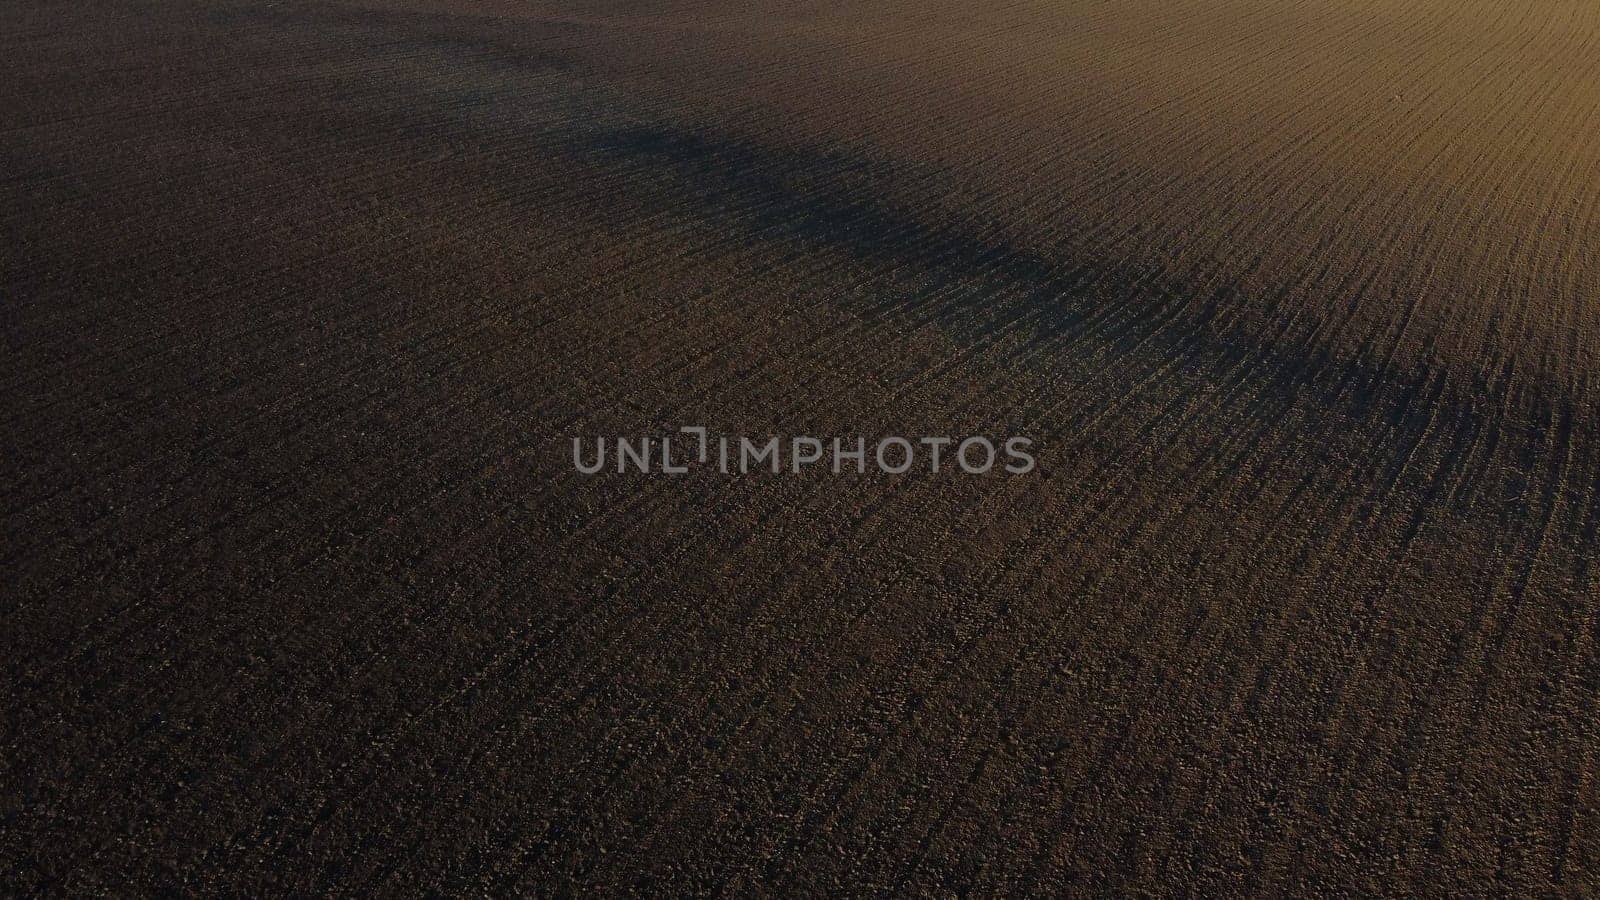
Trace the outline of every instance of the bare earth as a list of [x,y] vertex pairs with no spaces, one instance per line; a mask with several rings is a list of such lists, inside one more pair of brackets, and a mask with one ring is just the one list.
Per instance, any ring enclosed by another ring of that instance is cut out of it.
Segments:
[[[0,578],[0,893],[180,890],[340,892],[1301,892],[1595,894],[1600,882],[1600,3],[1588,0],[1123,0],[782,2],[9,0],[0,6]],[[658,434],[697,423],[731,435],[1025,434],[1035,439],[1039,470],[1026,475],[578,475],[569,458],[573,436]]]

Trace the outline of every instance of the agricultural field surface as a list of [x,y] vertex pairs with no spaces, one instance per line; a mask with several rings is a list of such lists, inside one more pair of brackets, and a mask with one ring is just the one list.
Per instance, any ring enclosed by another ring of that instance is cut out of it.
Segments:
[[[1600,876],[1600,2],[1591,0],[783,0],[4,0],[0,29],[0,895],[211,893],[226,895],[1599,895]],[[970,436],[1027,440],[1029,466],[952,464]],[[719,442],[779,438],[779,467],[719,468]],[[918,459],[902,473],[873,457],[882,437],[903,436]],[[833,438],[860,438],[867,463],[835,466]],[[950,438],[942,468],[927,463],[925,437]],[[816,436],[823,461],[800,466],[800,436]]]

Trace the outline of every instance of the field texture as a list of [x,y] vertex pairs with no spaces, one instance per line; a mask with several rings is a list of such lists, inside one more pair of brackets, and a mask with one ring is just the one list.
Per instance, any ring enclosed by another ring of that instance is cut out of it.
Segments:
[[[1445,892],[1592,895],[1600,884],[1600,4],[1592,0],[795,0],[780,2],[6,0],[0,7],[0,686],[0,894],[143,890],[555,892]],[[1029,474],[579,475],[569,457],[574,436],[664,434],[688,424],[731,435],[1029,435],[1040,465]]]

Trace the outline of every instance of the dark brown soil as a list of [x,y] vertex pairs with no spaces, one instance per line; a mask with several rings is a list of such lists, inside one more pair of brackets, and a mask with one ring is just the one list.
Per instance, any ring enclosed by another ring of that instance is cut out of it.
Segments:
[[[0,6],[0,513],[0,893],[149,892],[994,892],[1588,894],[1600,891],[1600,572],[1600,5],[1590,0],[1183,0],[1179,2],[602,2],[9,0]],[[686,424],[729,435],[1028,435],[1040,465],[1028,474],[579,475],[573,437],[662,435]]]

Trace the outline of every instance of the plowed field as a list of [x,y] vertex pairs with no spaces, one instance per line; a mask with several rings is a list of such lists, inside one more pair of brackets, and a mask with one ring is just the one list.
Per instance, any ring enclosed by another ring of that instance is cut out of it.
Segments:
[[[1026,2],[495,0],[9,0],[0,7],[0,894],[189,891],[337,893],[1263,893],[1592,894],[1600,890],[1600,9],[1594,0],[1039,0]],[[1024,435],[1034,440],[1034,472],[598,472],[574,468],[573,438],[662,435],[697,424],[717,435]]]

